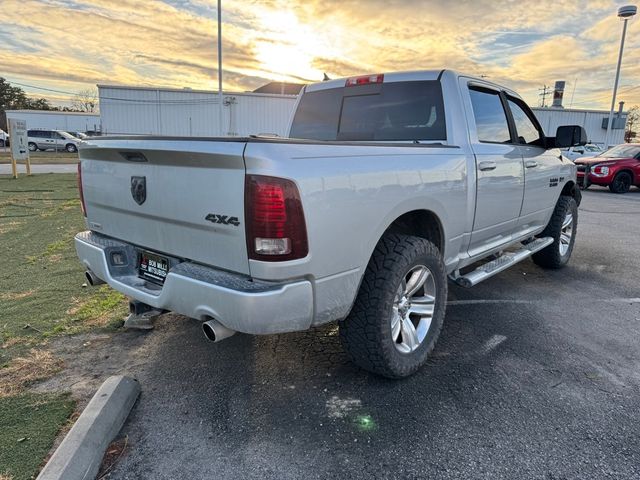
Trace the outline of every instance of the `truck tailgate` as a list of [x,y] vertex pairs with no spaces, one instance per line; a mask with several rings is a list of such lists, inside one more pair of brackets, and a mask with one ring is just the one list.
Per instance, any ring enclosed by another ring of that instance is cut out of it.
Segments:
[[82,164],[82,178],[88,225],[90,229],[149,250],[240,273],[249,273],[244,226],[244,192],[245,170],[243,155],[245,144],[242,140],[231,141],[121,137],[115,138],[93,139],[81,148],[79,153]]

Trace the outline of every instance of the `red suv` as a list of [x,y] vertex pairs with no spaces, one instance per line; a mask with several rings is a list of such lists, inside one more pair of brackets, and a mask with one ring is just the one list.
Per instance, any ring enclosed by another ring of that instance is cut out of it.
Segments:
[[[587,187],[592,184],[604,186],[608,186],[611,191],[615,193],[627,193],[632,185],[640,186],[640,144],[621,144],[606,151],[594,157],[582,158],[576,160],[578,181],[581,186]],[[585,186],[584,179],[585,171],[588,171],[587,183]]]

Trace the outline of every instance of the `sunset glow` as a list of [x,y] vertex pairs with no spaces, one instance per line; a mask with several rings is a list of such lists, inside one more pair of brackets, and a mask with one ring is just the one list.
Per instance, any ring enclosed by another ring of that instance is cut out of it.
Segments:
[[[223,0],[223,73],[225,90],[249,90],[272,80],[302,82],[320,81],[325,72],[331,77],[398,70],[451,68],[503,82],[520,91],[532,106],[538,104],[538,89],[559,79],[567,82],[565,106],[586,107],[608,108],[621,26],[614,13],[619,3],[611,0],[522,2],[479,0],[471,3],[436,1],[333,1]],[[215,2],[206,0],[4,0],[0,26],[0,75],[12,81],[71,93],[100,83],[104,83],[215,89],[217,76]],[[640,103],[640,26],[634,19],[629,26],[619,98],[629,105]],[[65,94],[25,88],[30,94],[49,97],[56,104],[69,100]]]

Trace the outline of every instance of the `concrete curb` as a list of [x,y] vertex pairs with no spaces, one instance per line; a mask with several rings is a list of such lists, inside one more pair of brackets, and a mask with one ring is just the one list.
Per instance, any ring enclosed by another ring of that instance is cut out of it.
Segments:
[[106,448],[119,432],[136,400],[140,392],[140,386],[137,380],[122,376],[110,376],[98,390],[37,478],[39,480],[81,480],[94,479],[98,473]]

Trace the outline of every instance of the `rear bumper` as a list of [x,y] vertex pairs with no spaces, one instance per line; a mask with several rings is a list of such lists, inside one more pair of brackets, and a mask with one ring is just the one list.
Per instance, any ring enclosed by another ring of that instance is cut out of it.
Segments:
[[[272,283],[253,280],[247,277],[171,258],[171,267],[163,286],[154,285],[137,276],[137,261],[138,249],[134,246],[87,230],[75,236],[76,251],[82,263],[98,277],[126,296],[160,309],[173,311],[197,319],[214,318],[230,329],[251,334],[269,334],[305,330],[310,327],[313,319],[313,290],[310,281],[303,280],[286,283]],[[112,255],[117,252],[126,259],[126,265],[116,266],[112,261]]]

